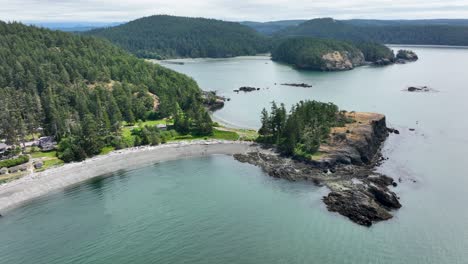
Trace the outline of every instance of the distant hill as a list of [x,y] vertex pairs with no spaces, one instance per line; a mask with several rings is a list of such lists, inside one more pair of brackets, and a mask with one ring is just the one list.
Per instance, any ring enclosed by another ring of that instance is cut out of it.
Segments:
[[81,32],[99,28],[115,26],[116,26],[123,23],[121,22],[30,22],[32,23],[28,23],[28,24],[53,30],[58,30],[66,32]]
[[354,25],[359,26],[387,26],[416,25],[423,26],[434,25],[457,26],[468,26],[468,19],[433,19],[411,20],[382,20],[360,19],[353,19],[349,20],[342,20],[343,22]]
[[278,31],[291,26],[296,26],[308,20],[282,20],[282,21],[260,22],[247,21],[241,22],[240,23],[244,25],[248,26],[252,28],[258,32],[267,35],[271,35]]
[[[304,36],[356,41],[367,41],[391,44],[410,44],[433,45],[450,45],[463,46],[468,45],[468,26],[435,24],[419,24],[412,22],[416,24],[399,24],[396,22],[389,22],[383,23],[370,20],[361,20],[341,21],[330,18],[322,18],[307,21],[299,25],[286,28],[275,33],[275,37],[291,37]],[[442,24],[442,21],[437,22]]]
[[268,42],[266,38],[254,30],[246,26],[233,22],[227,22],[218,20],[201,18],[178,17],[163,15],[157,15],[139,19],[114,27],[92,30],[84,34],[97,36],[109,39],[110,41],[140,57],[151,58],[199,57],[228,57],[244,55],[252,55],[268,51]]

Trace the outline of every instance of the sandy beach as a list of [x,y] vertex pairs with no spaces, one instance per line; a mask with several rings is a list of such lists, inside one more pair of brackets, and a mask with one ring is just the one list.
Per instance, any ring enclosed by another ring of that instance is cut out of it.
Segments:
[[170,143],[157,146],[149,146],[125,149],[112,152],[106,155],[96,157],[80,162],[67,164],[61,167],[49,169],[43,172],[30,174],[17,180],[0,185],[0,214],[4,214],[9,210],[14,208],[30,200],[84,181],[89,179],[121,170],[135,168],[151,164],[157,162],[218,154],[232,155],[238,153],[245,153],[251,151],[256,147],[250,142],[214,140],[200,140],[197,141]]

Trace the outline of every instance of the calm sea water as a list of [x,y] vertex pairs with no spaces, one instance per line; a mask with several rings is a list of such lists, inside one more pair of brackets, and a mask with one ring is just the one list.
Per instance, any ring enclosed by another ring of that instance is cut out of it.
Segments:
[[[266,177],[257,167],[239,163],[227,156],[217,156],[168,162],[130,171],[123,171],[40,199],[14,211],[0,219],[0,263],[456,263],[468,263],[468,167],[467,148],[468,50],[445,48],[413,48],[422,59],[415,63],[378,68],[365,66],[349,72],[321,73],[298,71],[260,56],[213,60],[184,60],[185,65],[165,65],[191,76],[206,90],[216,90],[232,99],[224,109],[215,113],[216,118],[238,126],[257,127],[259,112],[273,100],[290,105],[300,100],[309,99],[333,102],[348,110],[381,112],[387,115],[388,123],[402,132],[399,136],[392,135],[386,143],[384,152],[389,159],[379,170],[403,182],[395,189],[404,207],[396,212],[394,219],[367,228],[356,225],[341,216],[327,212],[320,200],[327,190],[305,183],[293,183]],[[440,91],[435,93],[410,93],[401,91],[410,85],[426,85]],[[265,88],[260,91],[247,94],[237,94],[231,91],[245,85]],[[309,89],[280,86],[284,82],[305,82],[314,85]]]

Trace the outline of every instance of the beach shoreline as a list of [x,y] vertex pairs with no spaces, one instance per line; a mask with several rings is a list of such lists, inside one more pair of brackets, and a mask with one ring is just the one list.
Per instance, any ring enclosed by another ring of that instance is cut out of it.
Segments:
[[55,191],[61,190],[73,185],[78,184],[90,179],[125,169],[131,169],[140,167],[154,163],[185,158],[207,156],[219,154],[229,155],[245,153],[256,150],[255,144],[251,142],[218,140],[197,140],[195,141],[186,141],[176,142],[155,146],[147,146],[114,151],[108,154],[87,159],[81,162],[70,163],[60,167],[54,168],[38,173],[32,173],[19,179],[0,185],[0,214],[4,215],[10,210],[18,207],[27,202]]

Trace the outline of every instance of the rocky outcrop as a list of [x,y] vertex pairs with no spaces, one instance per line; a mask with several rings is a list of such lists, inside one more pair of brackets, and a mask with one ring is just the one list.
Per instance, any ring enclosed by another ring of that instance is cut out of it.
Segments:
[[301,161],[279,155],[274,149],[266,149],[256,152],[233,155],[238,161],[252,164],[261,167],[268,175],[293,181],[302,180],[311,181],[318,185],[329,187],[330,193],[322,199],[330,212],[336,212],[347,217],[355,223],[366,226],[370,226],[375,222],[386,220],[392,218],[391,210],[400,208],[401,205],[396,194],[389,189],[397,185],[392,178],[375,172],[374,168],[381,160],[380,149],[388,134],[384,115],[369,113],[349,113],[348,115],[357,121],[342,127],[332,129],[328,143],[321,145],[318,154],[313,160]]
[[418,60],[418,56],[417,55],[414,51],[408,50],[399,50],[396,56],[397,60],[401,60],[406,62],[407,61],[416,61]]
[[406,91],[411,92],[436,92],[438,91],[434,89],[427,86],[411,86],[407,88]]
[[337,71],[350,70],[355,68],[364,64],[365,60],[364,56],[362,52],[335,51],[322,55],[322,64],[319,68],[323,71]]
[[386,58],[381,58],[383,59],[379,59],[372,63],[373,65],[380,66],[386,66],[390,65],[394,63],[394,60]]
[[249,92],[256,91],[260,90],[260,88],[245,86],[243,86],[236,90],[234,90],[234,92],[238,92],[237,93],[241,91],[244,92]]
[[226,100],[230,101],[224,97],[220,96],[217,95],[216,92],[212,91],[203,91],[202,94],[203,101],[205,106],[211,111],[215,111],[220,109],[223,108]]

